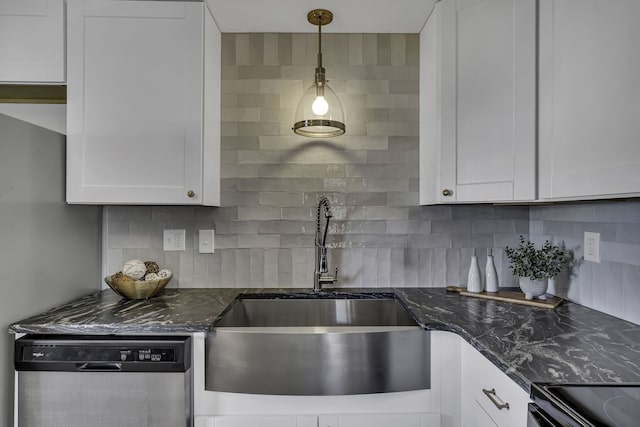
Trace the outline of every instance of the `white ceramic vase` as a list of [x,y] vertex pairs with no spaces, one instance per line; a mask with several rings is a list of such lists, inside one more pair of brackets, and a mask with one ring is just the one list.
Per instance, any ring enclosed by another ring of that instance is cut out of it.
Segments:
[[547,289],[548,283],[548,279],[543,279],[533,280],[529,278],[525,277],[519,277],[519,285],[521,289],[525,294],[525,299],[530,300],[534,298],[545,300],[546,298],[545,294]]
[[468,292],[479,293],[483,291],[482,279],[479,266],[478,260],[474,250],[473,254],[471,258],[471,262],[468,275],[467,290]]
[[499,291],[498,280],[496,268],[494,262],[494,258],[492,254],[492,250],[490,248],[488,251],[486,267],[485,274],[486,274],[485,287],[486,292],[491,293],[495,293]]

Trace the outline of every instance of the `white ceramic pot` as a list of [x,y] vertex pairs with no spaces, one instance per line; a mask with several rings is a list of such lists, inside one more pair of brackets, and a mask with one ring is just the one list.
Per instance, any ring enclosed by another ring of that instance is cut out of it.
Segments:
[[546,298],[545,294],[547,289],[548,283],[548,279],[542,279],[534,280],[524,277],[519,277],[519,285],[521,289],[525,294],[525,299],[530,300],[534,298],[545,300]]

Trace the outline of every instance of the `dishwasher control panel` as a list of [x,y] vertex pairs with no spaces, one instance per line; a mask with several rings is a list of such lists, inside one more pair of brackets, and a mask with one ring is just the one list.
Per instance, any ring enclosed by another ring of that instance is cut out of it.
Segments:
[[190,365],[190,337],[93,337],[71,336],[42,337],[26,336],[16,341],[14,365],[18,371],[25,370],[100,371],[155,371],[160,369],[174,371],[186,370]]
[[57,345],[35,345],[22,347],[21,361],[49,361],[53,360],[60,361],[88,362],[176,362],[176,353],[174,349],[128,348],[102,346],[93,348],[81,348],[73,346]]

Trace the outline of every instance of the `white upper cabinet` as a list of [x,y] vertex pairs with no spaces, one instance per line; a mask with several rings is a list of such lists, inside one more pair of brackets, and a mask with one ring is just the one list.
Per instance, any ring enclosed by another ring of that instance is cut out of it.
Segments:
[[540,79],[539,190],[541,199],[596,199],[640,195],[640,83],[640,56],[638,52],[640,41],[640,3],[636,0],[614,0],[605,2],[596,0],[540,0]]
[[65,81],[64,20],[64,0],[0,0],[0,82],[11,83],[61,83]]
[[536,199],[536,0],[442,0],[437,5],[421,34],[421,65],[420,98],[421,118],[420,141],[421,160],[420,193],[420,204],[517,201],[530,201]]
[[220,33],[205,4],[198,2],[69,0],[67,7],[68,38],[67,203],[128,204],[192,204],[219,205],[220,83]]

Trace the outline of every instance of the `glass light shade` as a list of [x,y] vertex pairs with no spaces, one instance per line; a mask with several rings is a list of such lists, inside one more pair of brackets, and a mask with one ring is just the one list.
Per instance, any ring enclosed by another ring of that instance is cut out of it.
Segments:
[[317,86],[314,83],[303,95],[298,104],[295,115],[295,123],[293,129],[296,134],[308,137],[322,138],[338,136],[345,133],[344,116],[344,111],[341,103],[335,92],[326,84],[324,86],[324,101],[319,99]]

